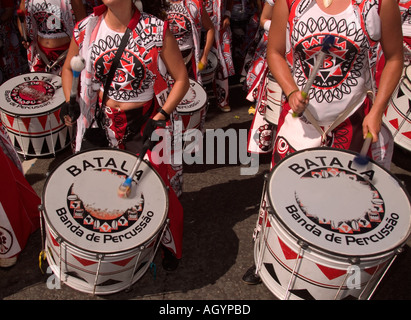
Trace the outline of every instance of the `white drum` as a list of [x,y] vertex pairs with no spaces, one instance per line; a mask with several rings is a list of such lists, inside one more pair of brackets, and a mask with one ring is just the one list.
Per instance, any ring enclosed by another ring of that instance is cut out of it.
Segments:
[[395,143],[401,147],[411,151],[411,75],[411,66],[407,66],[404,70],[404,74],[392,95],[387,108],[383,117],[383,120],[389,129],[393,136]]
[[[179,117],[178,117],[182,122],[182,126],[181,130],[183,137],[183,141],[187,142],[188,138],[184,137],[190,134],[192,130],[201,130],[202,123],[204,123],[206,114],[208,101],[206,92],[202,86],[197,82],[189,78],[190,86],[186,94],[177,107],[176,111]],[[185,143],[184,150],[188,152],[192,152],[191,143]]]
[[281,299],[315,299],[319,300],[340,299],[369,299],[384,275],[410,235],[411,225],[411,214],[410,197],[401,183],[387,171],[371,161],[365,166],[361,166],[352,161],[356,155],[352,152],[326,148],[316,148],[293,153],[275,166],[267,180],[260,209],[263,213],[264,219],[261,230],[255,243],[254,257],[258,272],[263,282],[274,295]]
[[282,89],[272,75],[269,72],[267,75],[267,82],[266,91],[267,99],[264,118],[269,124],[277,125],[279,118],[281,110],[282,96]]
[[218,59],[216,55],[216,54],[211,51],[210,51],[207,58],[207,64],[204,69],[200,71],[201,74],[202,84],[205,85],[212,83],[214,80],[217,67],[218,63]]
[[46,234],[45,249],[48,262],[53,272],[62,282],[73,288],[83,292],[95,294],[110,294],[126,289],[143,276],[153,260],[167,225],[168,197],[165,186],[159,175],[144,160],[135,176],[130,196],[126,199],[118,197],[117,192],[118,188],[131,171],[136,160],[136,156],[125,151],[109,149],[99,149],[77,153],[66,160],[50,174],[46,181],[42,197],[42,212],[45,219],[45,230]]
[[3,112],[1,116],[12,142],[17,152],[25,156],[31,156],[36,157],[41,156],[52,155],[70,145],[73,138],[72,130],[66,127],[59,117],[61,107],[65,100],[60,76],[47,73],[29,73],[14,77],[1,85],[0,102],[0,107]]

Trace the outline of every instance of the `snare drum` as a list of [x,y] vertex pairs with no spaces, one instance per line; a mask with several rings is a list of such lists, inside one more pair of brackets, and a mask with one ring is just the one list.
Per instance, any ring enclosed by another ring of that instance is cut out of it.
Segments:
[[407,66],[404,70],[403,76],[392,95],[387,108],[383,117],[383,120],[393,135],[394,142],[401,147],[411,151],[411,75],[411,66]]
[[265,184],[260,210],[264,211],[262,228],[255,243],[254,257],[258,272],[263,282],[275,296],[281,299],[366,299],[371,297],[378,284],[410,235],[411,225],[411,214],[410,197],[400,182],[386,170],[371,161],[365,166],[359,166],[353,160],[356,155],[352,152],[326,148],[317,148],[295,152],[275,166]]
[[3,112],[1,116],[8,133],[17,152],[25,156],[32,156],[36,157],[54,154],[70,145],[73,135],[72,130],[66,127],[59,117],[60,109],[65,100],[60,76],[47,73],[29,73],[14,77],[1,85],[0,102],[0,107]]
[[202,83],[204,85],[212,83],[214,80],[218,62],[217,56],[211,51],[210,51],[207,58],[207,64],[204,69],[200,71],[201,75]]
[[110,149],[100,149],[81,152],[70,157],[57,167],[46,180],[42,198],[42,213],[44,217],[46,238],[45,247],[48,262],[54,274],[64,283],[73,288],[83,292],[97,294],[110,294],[126,289],[143,276],[153,260],[167,224],[166,219],[168,208],[168,196],[164,183],[156,172],[144,160],[134,178],[130,196],[126,199],[118,197],[117,190],[131,171],[137,157],[129,152]]
[[279,116],[281,111],[282,93],[282,89],[271,74],[272,73],[267,73],[267,100],[265,112],[264,119],[271,124],[276,125],[278,124]]
[[[202,86],[197,82],[189,78],[190,86],[186,94],[176,109],[178,115],[182,122],[182,134],[187,136],[191,130],[196,129],[201,131],[201,126],[204,122],[204,118],[206,113],[207,101],[207,96],[206,92]],[[188,148],[188,143],[184,148],[185,151],[189,151]],[[185,137],[182,141],[186,141]]]

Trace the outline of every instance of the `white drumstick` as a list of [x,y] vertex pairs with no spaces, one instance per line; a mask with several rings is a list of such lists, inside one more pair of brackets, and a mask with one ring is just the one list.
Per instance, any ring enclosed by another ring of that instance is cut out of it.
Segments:
[[70,93],[70,104],[73,104],[76,100],[78,89],[79,77],[81,72],[85,67],[85,60],[81,57],[77,55],[72,58],[70,62],[70,65],[72,69],[73,75],[72,85]]

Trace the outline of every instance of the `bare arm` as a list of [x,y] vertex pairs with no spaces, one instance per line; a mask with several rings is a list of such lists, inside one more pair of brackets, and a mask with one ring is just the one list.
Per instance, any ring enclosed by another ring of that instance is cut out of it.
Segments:
[[292,92],[296,90],[290,97],[289,101],[290,108],[295,112],[299,114],[304,111],[308,100],[304,99],[295,82],[285,58],[286,46],[286,31],[289,12],[288,6],[286,0],[277,0],[272,10],[272,16],[267,47],[267,60],[269,68],[274,77],[281,87],[287,97]]
[[380,14],[382,28],[381,43],[385,59],[385,65],[383,69],[377,94],[373,105],[370,112],[365,118],[363,124],[363,132],[365,137],[368,131],[372,133],[374,143],[378,140],[377,136],[380,130],[382,121],[382,117],[391,96],[400,79],[403,66],[403,40],[399,7],[395,0],[382,0]]
[[215,38],[215,29],[213,24],[206,10],[202,10],[202,17],[201,15],[203,29],[204,28],[206,31],[206,40],[202,56],[200,60],[204,65],[207,65],[207,58],[210,51],[213,45]]
[[[161,52],[161,57],[168,71],[175,82],[164,105],[163,106],[163,110],[170,114],[178,105],[184,97],[186,93],[189,88],[189,81],[186,67],[183,60],[182,56],[175,39],[171,32],[167,28],[162,51]],[[164,120],[164,116],[158,112],[153,118],[155,120]]]

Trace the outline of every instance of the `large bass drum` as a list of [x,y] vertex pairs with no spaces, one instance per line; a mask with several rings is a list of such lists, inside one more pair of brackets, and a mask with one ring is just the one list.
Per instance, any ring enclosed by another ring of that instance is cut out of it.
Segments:
[[387,171],[371,161],[365,166],[359,166],[354,160],[356,155],[351,152],[325,148],[316,148],[293,153],[274,167],[265,185],[261,207],[263,220],[259,234],[256,240],[254,253],[257,271],[263,282],[275,296],[281,299],[316,299],[320,300],[339,299],[369,299],[409,236],[411,228],[411,216],[410,197],[401,183]]
[[64,283],[73,288],[83,292],[95,294],[111,294],[128,288],[143,276],[153,260],[167,225],[168,197],[165,186],[159,175],[143,160],[133,182],[130,196],[125,199],[117,195],[118,188],[131,171],[137,158],[134,154],[125,151],[108,149],[98,149],[78,153],[66,160],[48,176],[42,198],[42,211],[44,217],[46,238],[45,249],[47,260],[54,274]]

